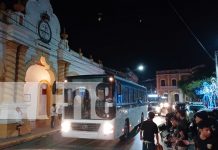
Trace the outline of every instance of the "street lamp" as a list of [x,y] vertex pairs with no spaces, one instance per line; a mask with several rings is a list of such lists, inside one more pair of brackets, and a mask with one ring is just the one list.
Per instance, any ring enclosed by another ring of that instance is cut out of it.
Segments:
[[144,66],[143,65],[139,65],[137,69],[137,70],[142,71],[144,71]]

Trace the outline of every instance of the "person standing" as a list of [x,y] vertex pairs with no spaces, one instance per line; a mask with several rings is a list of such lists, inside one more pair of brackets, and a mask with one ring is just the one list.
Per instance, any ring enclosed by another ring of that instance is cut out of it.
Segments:
[[61,104],[58,109],[58,120],[59,126],[61,123],[63,110],[63,106]]
[[143,145],[142,149],[145,150],[155,150],[154,135],[156,136],[157,144],[160,145],[159,142],[158,129],[157,125],[153,122],[153,119],[155,115],[153,112],[149,112],[148,114],[149,118],[145,121],[142,122],[140,129],[140,139],[143,140]]
[[199,127],[197,127],[200,122],[206,120],[208,120],[208,115],[206,111],[199,111],[201,112],[197,112],[194,116],[193,122],[190,124],[190,129],[188,130],[190,130],[192,135],[192,139],[195,139],[198,135],[198,131],[199,133],[198,128]]
[[54,128],[55,127],[55,123],[56,109],[56,104],[53,104],[51,108],[51,113],[50,111],[51,115],[51,128]]
[[16,107],[17,116],[16,117],[16,129],[18,132],[18,136],[22,135],[21,134],[21,128],[24,123],[23,120],[23,113],[20,108],[21,107]]

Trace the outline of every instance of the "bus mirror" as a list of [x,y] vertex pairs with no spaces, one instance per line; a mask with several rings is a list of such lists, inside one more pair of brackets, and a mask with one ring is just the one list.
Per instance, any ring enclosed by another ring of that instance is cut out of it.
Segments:
[[109,94],[109,88],[107,87],[105,87],[105,96],[108,96]]

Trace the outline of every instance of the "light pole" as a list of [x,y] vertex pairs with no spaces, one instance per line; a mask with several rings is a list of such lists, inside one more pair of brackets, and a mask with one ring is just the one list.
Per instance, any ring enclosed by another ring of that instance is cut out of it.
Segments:
[[138,72],[139,80],[141,77],[141,81],[143,79],[142,74],[144,74],[146,68],[145,65],[141,64],[139,64],[135,70]]
[[145,67],[143,67],[145,66],[141,64],[139,65],[133,70],[129,68],[127,68],[127,74],[129,79],[133,81],[138,83],[139,78],[137,74],[137,72],[143,72]]

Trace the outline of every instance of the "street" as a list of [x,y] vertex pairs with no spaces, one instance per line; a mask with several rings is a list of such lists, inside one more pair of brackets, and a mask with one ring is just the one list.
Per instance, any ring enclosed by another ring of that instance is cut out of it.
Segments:
[[[119,140],[112,141],[98,140],[82,139],[62,138],[60,132],[57,132],[57,133],[39,138],[34,140],[30,142],[25,143],[12,147],[7,148],[6,150],[17,149],[65,149],[87,150],[94,150],[92,149],[99,150],[121,150],[119,149],[128,150],[136,150],[141,149],[142,145],[142,144],[139,138],[139,134],[137,134],[134,138],[129,140],[129,141],[124,142],[120,142]],[[165,121],[164,117],[155,116],[154,121],[157,125],[161,124]]]

